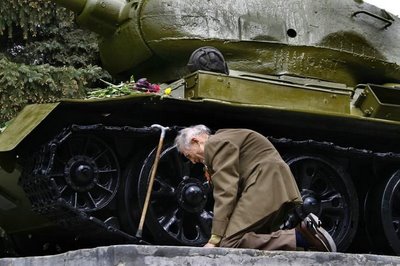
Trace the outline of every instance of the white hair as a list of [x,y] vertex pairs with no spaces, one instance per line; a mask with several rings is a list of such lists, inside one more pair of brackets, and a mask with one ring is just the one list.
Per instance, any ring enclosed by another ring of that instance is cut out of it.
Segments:
[[204,134],[210,135],[210,129],[204,125],[195,125],[183,129],[179,131],[177,136],[175,139],[175,144],[179,152],[182,152],[183,149],[188,148],[191,141],[193,137],[198,136]]

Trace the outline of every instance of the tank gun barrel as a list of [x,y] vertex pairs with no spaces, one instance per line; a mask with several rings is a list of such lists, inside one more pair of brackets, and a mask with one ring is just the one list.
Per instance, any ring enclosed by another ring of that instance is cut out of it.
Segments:
[[121,24],[129,18],[129,8],[126,8],[128,3],[124,0],[51,0],[54,2],[76,13],[77,15],[77,22],[82,26],[103,36],[111,36]]

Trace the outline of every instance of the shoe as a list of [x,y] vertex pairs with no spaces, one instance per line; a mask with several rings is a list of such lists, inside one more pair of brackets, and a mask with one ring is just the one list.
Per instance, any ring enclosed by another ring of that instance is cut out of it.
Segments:
[[318,217],[311,212],[296,228],[304,238],[309,244],[311,250],[330,252],[336,252],[336,245],[333,239],[330,235],[325,229],[321,227],[322,224]]

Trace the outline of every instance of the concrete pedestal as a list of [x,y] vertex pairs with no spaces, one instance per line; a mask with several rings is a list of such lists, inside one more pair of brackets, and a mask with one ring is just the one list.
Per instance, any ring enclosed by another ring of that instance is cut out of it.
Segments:
[[212,266],[229,265],[329,265],[336,265],[340,266],[347,265],[359,266],[372,265],[400,265],[400,257],[359,254],[328,253],[314,252],[295,252],[273,251],[264,251],[241,249],[210,248],[162,246],[116,245],[118,246],[101,247],[73,251],[51,256],[16,258],[6,258],[0,259],[0,266],[37,266],[75,265],[86,266],[105,266],[116,265],[120,266],[139,265],[156,265],[169,266],[183,265],[187,266],[192,265]]

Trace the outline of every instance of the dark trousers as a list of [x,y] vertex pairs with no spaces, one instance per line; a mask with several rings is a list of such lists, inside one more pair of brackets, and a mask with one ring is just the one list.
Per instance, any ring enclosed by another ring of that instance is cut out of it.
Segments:
[[287,210],[289,208],[281,208],[281,210],[266,217],[260,221],[230,236],[222,238],[220,245],[220,247],[239,248],[246,248],[264,250],[286,250],[291,251],[296,250],[296,236],[295,229],[283,230],[276,230],[272,225],[281,220],[282,216]]

